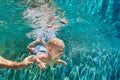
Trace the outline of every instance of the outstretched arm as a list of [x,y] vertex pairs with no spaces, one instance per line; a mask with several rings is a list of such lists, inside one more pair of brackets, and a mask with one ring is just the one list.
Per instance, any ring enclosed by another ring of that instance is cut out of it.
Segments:
[[65,64],[63,65],[67,66],[67,64],[64,60],[58,59],[57,62],[58,63]]
[[35,56],[29,56],[25,58],[22,62],[12,61],[4,58],[0,56],[0,66],[2,67],[9,68],[13,68],[14,69],[27,66],[29,64],[33,63],[33,57]]

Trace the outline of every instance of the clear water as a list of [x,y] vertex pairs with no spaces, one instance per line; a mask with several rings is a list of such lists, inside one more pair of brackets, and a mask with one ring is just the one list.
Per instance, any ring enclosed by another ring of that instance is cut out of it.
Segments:
[[[62,65],[58,65],[56,64],[47,68],[47,69],[42,71],[37,68],[36,64],[31,65],[26,68],[22,69],[12,70],[13,69],[0,68],[0,80],[120,80],[120,48],[119,50],[120,44],[120,9],[119,11],[120,5],[120,1],[118,0],[54,0],[57,6],[57,8],[63,8],[65,11],[65,15],[67,18],[69,23],[65,26],[60,29],[57,36],[58,37],[64,40],[66,47],[64,53],[66,56],[61,57],[68,63],[68,66],[66,67]],[[26,46],[34,39],[30,39],[26,37],[26,34],[33,30],[26,21],[26,19],[23,19],[23,12],[26,8],[21,5],[21,1],[15,0],[0,0],[0,45],[0,55],[6,57],[6,58],[19,61],[24,58],[24,57],[29,55],[26,49]]]

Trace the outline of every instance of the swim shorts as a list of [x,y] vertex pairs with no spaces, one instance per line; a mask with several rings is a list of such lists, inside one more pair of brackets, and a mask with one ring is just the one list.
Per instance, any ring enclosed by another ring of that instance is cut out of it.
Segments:
[[46,53],[47,51],[47,50],[44,46],[40,45],[37,45],[35,48],[34,52],[32,52],[36,55],[38,52],[42,52]]

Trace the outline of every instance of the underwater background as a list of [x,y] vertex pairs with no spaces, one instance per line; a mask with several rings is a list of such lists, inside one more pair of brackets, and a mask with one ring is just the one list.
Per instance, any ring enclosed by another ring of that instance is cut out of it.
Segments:
[[[51,66],[48,66],[47,69],[43,70],[39,70],[39,69],[36,64],[33,64],[25,68],[16,69],[12,69],[0,68],[0,80],[120,80],[120,26],[120,0],[54,0],[54,1],[56,5],[56,9],[61,8],[65,11],[65,17],[67,18],[68,22],[65,26],[61,27],[59,31],[57,31],[57,37],[63,40],[64,41],[66,46],[64,52],[65,56],[62,56],[62,59],[66,61],[68,64],[68,66],[64,66],[60,64],[55,64]],[[8,59],[13,60],[20,61],[24,59],[25,57],[30,55],[26,48],[26,46],[34,39],[30,39],[25,35],[34,29],[30,27],[30,26],[26,19],[23,18],[23,13],[25,9],[29,6],[25,6],[25,2],[23,5],[23,0],[4,0],[0,0],[0,56],[2,56]],[[27,4],[27,0],[24,0],[26,3]]]

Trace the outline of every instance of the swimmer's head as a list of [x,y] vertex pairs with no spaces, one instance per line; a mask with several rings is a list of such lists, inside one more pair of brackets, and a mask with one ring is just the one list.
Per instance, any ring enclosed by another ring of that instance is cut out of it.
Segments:
[[65,46],[64,42],[61,40],[57,38],[53,38],[49,40],[48,43],[48,47],[53,47],[51,48],[56,47],[60,47],[64,48]]
[[63,41],[57,38],[53,38],[49,40],[48,43],[48,51],[51,57],[51,59],[56,59],[60,57],[63,53],[64,48],[65,46]]

